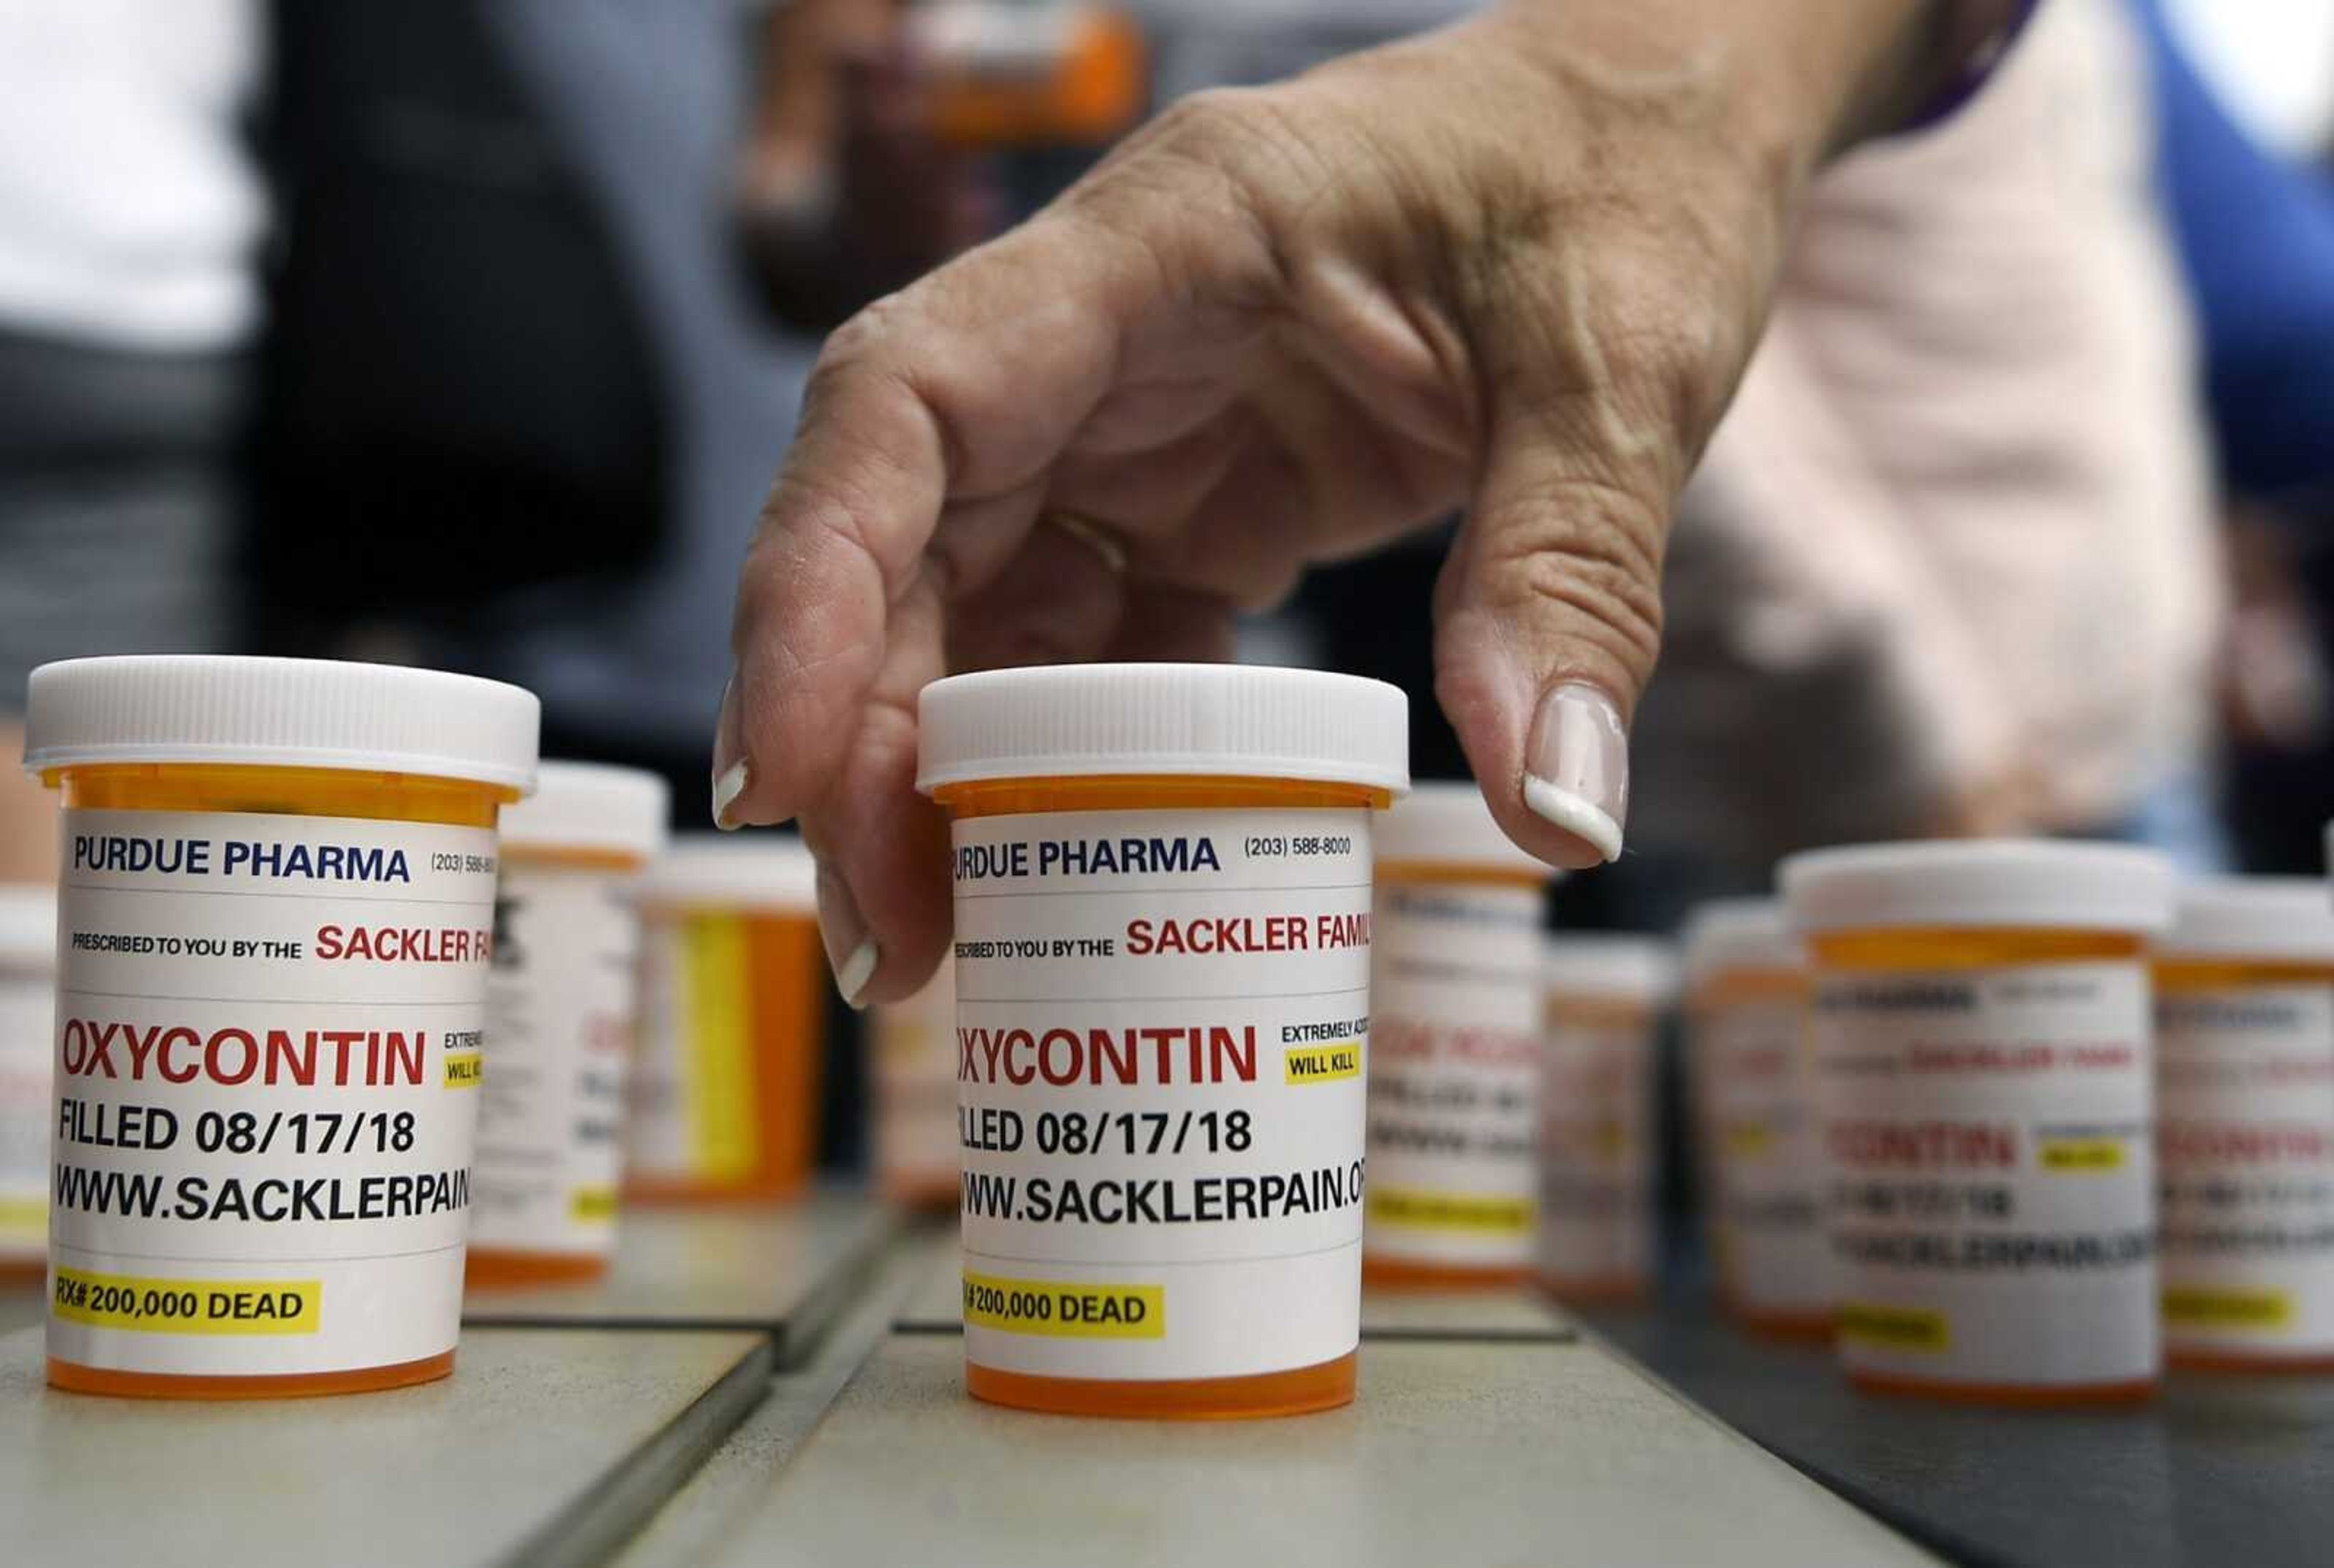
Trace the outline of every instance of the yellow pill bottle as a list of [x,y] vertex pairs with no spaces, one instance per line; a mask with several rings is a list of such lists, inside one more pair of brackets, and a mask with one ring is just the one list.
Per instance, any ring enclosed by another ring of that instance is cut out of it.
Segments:
[[1717,1298],[1728,1314],[1753,1332],[1790,1338],[1828,1336],[1832,1315],[1829,1255],[1824,1223],[1822,1160],[1808,1035],[1808,982],[1804,951],[1772,899],[1730,899],[1707,902],[1692,910],[1681,931],[1686,988],[1686,1073]]
[[1377,823],[1369,1087],[1368,1200],[1365,1237],[1365,1278],[1374,1286],[1491,1287],[1528,1282],[1533,1271],[1538,1188],[1536,1112],[1540,1060],[1542,904],[1555,871],[1514,845],[1499,826],[1473,783],[1422,783]]
[[1040,1410],[1126,1417],[1227,1418],[1297,1413],[1346,1404],[1354,1396],[1365,1198],[1365,1110],[1371,1022],[1373,815],[1407,788],[1407,700],[1396,688],[1347,677],[1289,669],[1162,664],[1003,670],[943,679],[921,694],[921,787],[949,811],[951,825],[967,1382],[975,1398]]
[[68,1390],[152,1397],[242,1398],[344,1392],[423,1381],[451,1371],[458,1324],[496,889],[497,813],[533,788],[540,709],[529,692],[432,670],[303,660],[169,656],[68,660],[31,675],[25,766],[63,793],[48,1335],[50,1382]]
[[2167,1357],[2173,1365],[2247,1371],[2334,1371],[2334,903],[2322,879],[2230,878],[2192,882],[2181,888],[2174,927],[2156,946],[2157,1149],[2161,1169],[2163,1304]]
[[819,1103],[830,982],[816,925],[815,864],[797,836],[779,833],[719,834],[681,834],[650,869],[639,890],[643,926],[640,1045],[628,1097],[624,1198],[645,1204],[764,1204],[796,1198],[808,1187],[818,1152]]
[[615,1248],[627,1069],[637,1046],[640,933],[636,884],[666,841],[670,794],[662,777],[631,768],[553,760],[541,765],[537,794],[503,813],[495,954],[490,978],[487,1075],[481,1087],[468,1282],[472,1286],[520,1285],[587,1280],[605,1273]]
[[1861,1387],[1966,1401],[2032,1406],[2144,1400],[2159,1381],[2152,1015],[2146,942],[2172,919],[2174,878],[2164,858],[2145,850],[2092,843],[1983,841],[1825,849],[1786,860],[1779,877],[1788,918],[1809,946],[1813,983],[1812,1033],[1840,1357]]
[[1567,1304],[1628,1303],[1645,1300],[1654,1284],[1660,1144],[1656,1111],[1658,1056],[1662,1030],[1678,989],[1674,950],[1665,939],[1632,934],[1567,933],[1547,938],[1541,966],[1545,1004],[1538,1089],[1540,1198],[1537,1274],[1542,1288]]
[[55,898],[46,886],[0,886],[0,1283],[39,1279],[45,1274],[53,1011],[57,946]]

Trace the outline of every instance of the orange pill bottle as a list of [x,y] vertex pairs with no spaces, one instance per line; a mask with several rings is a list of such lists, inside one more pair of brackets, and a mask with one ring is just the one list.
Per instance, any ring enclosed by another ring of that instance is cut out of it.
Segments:
[[1541,970],[1545,1004],[1538,1087],[1540,1201],[1537,1273],[1542,1287],[1561,1302],[1584,1303],[1641,1302],[1654,1286],[1660,1146],[1655,1114],[1657,1056],[1663,1026],[1677,994],[1677,965],[1669,942],[1643,935],[1574,933],[1548,938]]
[[1532,1276],[1537,1179],[1535,1111],[1540,1063],[1540,933],[1545,890],[1557,873],[1509,841],[1472,783],[1423,783],[1377,823],[1369,1097],[1369,1194],[1365,1236],[1365,1277],[1374,1285],[1463,1287],[1519,1284]]
[[931,130],[940,139],[968,149],[1101,145],[1123,134],[1141,119],[1148,100],[1148,52],[1141,25],[1119,8],[1068,0],[939,0],[908,12],[911,42],[926,77]]
[[2161,1170],[2163,1303],[2167,1355],[2173,1365],[2263,1371],[2334,1371],[2334,900],[2321,879],[2231,879],[2189,883],[2181,890],[2174,927],[2156,946],[2157,1148]]
[[53,1008],[57,945],[55,899],[46,886],[0,886],[0,1284],[20,1280],[38,1281],[45,1270]]
[[1720,1303],[1746,1328],[1786,1337],[1822,1337],[1831,1331],[1832,1296],[1823,1204],[1824,1182],[1808,1024],[1808,983],[1804,952],[1773,899],[1716,899],[1693,910],[1681,932],[1686,985],[1687,1064],[1705,1210]]
[[661,777],[637,770],[581,763],[545,762],[536,794],[503,813],[495,957],[490,979],[487,1076],[481,1087],[468,1281],[471,1285],[518,1285],[592,1279],[605,1272],[615,1248],[626,1073],[637,1044],[638,880],[668,837],[669,790]]
[[1006,670],[947,678],[921,696],[921,786],[951,814],[967,1380],[974,1397],[1039,1410],[1134,1417],[1229,1418],[1296,1413],[1342,1405],[1354,1398],[1365,1198],[1365,1097],[1371,1029],[1372,814],[1407,787],[1407,703],[1400,690],[1369,680],[1297,670],[1168,664]]
[[1851,1380],[1871,1389],[2008,1405],[2108,1402],[2146,1398],[2159,1380],[2153,1031],[2146,941],[2172,918],[2174,877],[2163,858],[2142,849],[2081,843],[1973,841],[1822,850],[1786,860],[1779,879],[1788,918],[1809,946],[1813,983],[1812,1037],[1839,1352]]
[[906,1207],[956,1212],[960,1200],[959,1130],[957,1117],[956,1003],[952,959],[944,960],[933,979],[904,1003],[878,1005],[871,1014],[871,1063],[874,1093],[873,1159],[878,1189],[888,1200]]
[[496,887],[497,813],[534,786],[539,707],[532,694],[494,682],[409,669],[267,659],[145,657],[66,661],[32,674],[25,765],[62,792],[48,1338],[50,1382],[91,1392],[166,1397],[269,1397],[378,1389],[439,1378],[451,1370],[458,1325]]
[[831,988],[816,925],[815,862],[791,833],[719,834],[682,834],[651,868],[640,889],[643,946],[640,1043],[628,1094],[623,1195],[642,1203],[770,1202],[796,1197],[807,1187],[816,1159],[825,1013]]

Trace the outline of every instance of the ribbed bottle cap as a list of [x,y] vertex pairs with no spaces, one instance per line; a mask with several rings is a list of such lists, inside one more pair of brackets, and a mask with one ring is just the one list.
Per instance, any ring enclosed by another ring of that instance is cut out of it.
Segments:
[[2220,878],[2187,882],[2178,889],[2173,928],[2154,943],[2158,956],[2334,963],[2334,896],[2319,878]]
[[651,865],[639,885],[638,895],[643,902],[670,907],[725,907],[813,915],[816,909],[816,863],[799,838],[792,833],[764,832],[738,833],[699,832],[679,835]]
[[1942,928],[2053,928],[2140,932],[2163,930],[2172,918],[2175,877],[2167,860],[2152,851],[2113,844],[2035,841],[1970,841],[1905,843],[1818,850],[1789,857],[1780,867],[1779,882],[1788,921],[1802,934],[1866,929]]
[[56,899],[53,890],[46,886],[0,885],[0,964],[14,968],[49,968],[54,966],[57,948]]
[[1380,868],[1397,863],[1447,865],[1534,874],[1555,880],[1558,872],[1515,845],[1493,818],[1478,787],[1471,783],[1421,782],[1376,823],[1374,832],[1375,860]]
[[1297,669],[1224,665],[1121,664],[1003,669],[949,678],[925,688],[920,698],[920,790],[984,780],[1098,775],[1210,775],[1341,783],[1402,793],[1409,787],[1407,699],[1399,688],[1355,677]]
[[27,772],[102,764],[200,764],[281,766],[394,773],[470,781],[531,792],[535,773],[541,705],[533,694],[511,685],[439,671],[347,662],[225,656],[160,655],[77,659],[38,667],[30,674],[24,763]]
[[1805,963],[1801,944],[1787,926],[1780,903],[1771,899],[1738,898],[1709,900],[1692,909],[1682,927],[1679,940],[1687,984],[1699,984],[1712,975],[1731,970],[1797,970]]
[[1559,933],[1547,938],[1541,974],[1546,989],[1557,996],[1635,1002],[1660,1007],[1675,996],[1678,976],[1676,956],[1671,943],[1657,938],[1629,933]]
[[540,765],[536,794],[501,812],[500,838],[505,848],[586,850],[646,858],[657,854],[667,843],[670,791],[662,776],[634,768],[548,760]]

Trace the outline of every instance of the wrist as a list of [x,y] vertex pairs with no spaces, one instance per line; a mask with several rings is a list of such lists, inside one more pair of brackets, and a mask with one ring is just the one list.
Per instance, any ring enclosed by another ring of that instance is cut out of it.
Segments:
[[1649,94],[1692,85],[1725,111],[1710,134],[1733,147],[1779,157],[1797,172],[1804,172],[1857,141],[1901,125],[1942,87],[1960,64],[1970,15],[2021,10],[2019,0],[1505,0],[1479,18],[1488,46],[1535,56],[1559,81],[1591,73]]

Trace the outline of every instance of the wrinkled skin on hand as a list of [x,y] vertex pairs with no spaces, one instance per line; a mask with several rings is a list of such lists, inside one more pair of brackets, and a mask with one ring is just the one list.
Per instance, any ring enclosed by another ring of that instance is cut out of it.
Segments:
[[914,792],[916,692],[949,670],[1060,659],[1224,658],[1235,612],[1278,602],[1308,564],[1359,553],[1466,505],[1470,514],[1436,586],[1437,691],[1501,825],[1524,847],[1559,865],[1593,864],[1601,851],[1525,801],[1524,777],[1558,752],[1544,707],[1558,688],[1591,692],[1617,736],[1656,658],[1661,554],[1672,504],[1754,345],[1782,247],[1791,197],[1867,88],[1866,62],[1892,45],[1881,5],[1839,6],[1828,38],[1850,65],[1712,27],[1682,49],[1664,29],[1693,4],[1518,5],[1266,89],[1203,94],[1171,109],[1039,217],[861,313],[831,340],[745,570],[716,762],[729,824],[801,820],[819,857],[829,953],[863,997],[903,995],[940,957],[948,927],[944,822]]

